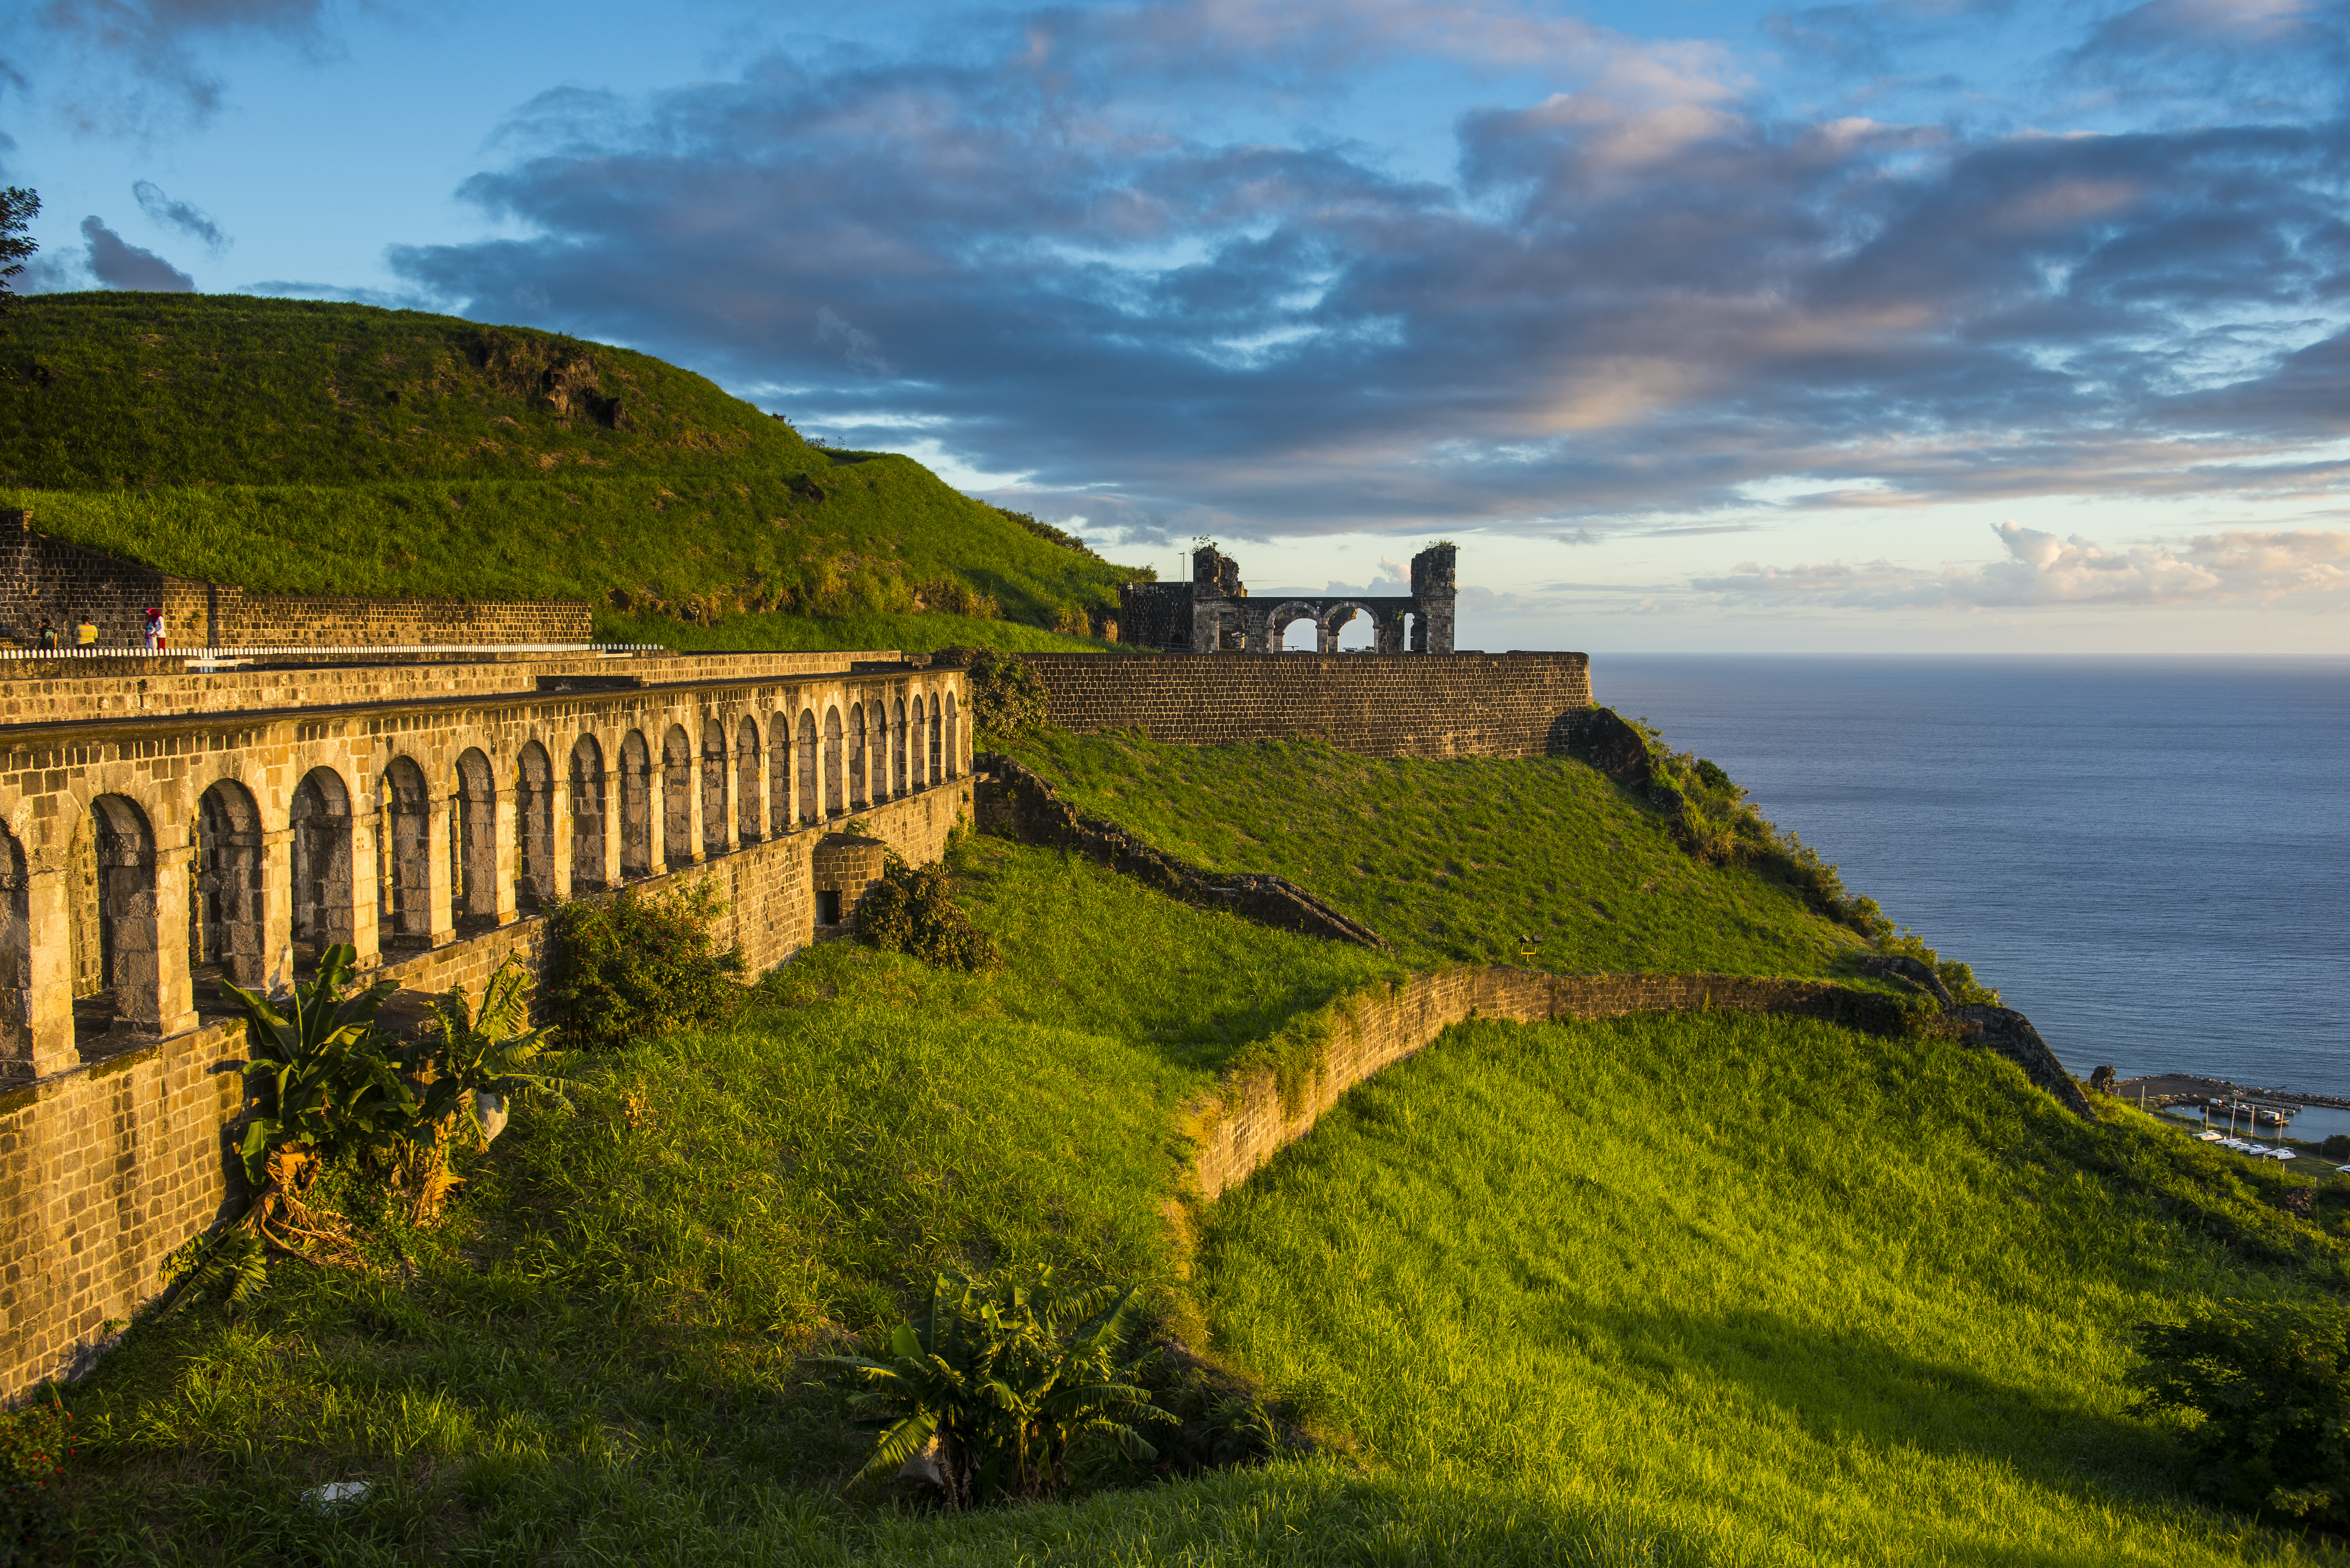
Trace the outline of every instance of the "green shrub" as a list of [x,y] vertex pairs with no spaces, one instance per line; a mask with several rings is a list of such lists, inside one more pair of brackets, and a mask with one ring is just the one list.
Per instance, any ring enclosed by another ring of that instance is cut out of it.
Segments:
[[716,1027],[732,1021],[742,1002],[744,961],[740,945],[720,952],[711,929],[724,907],[714,884],[703,880],[678,893],[651,896],[629,888],[607,901],[564,903],[555,910],[553,977],[546,993],[575,1049],[608,1050],[641,1036],[685,1027]]
[[2320,1146],[2319,1152],[2325,1158],[2337,1161],[2350,1160],[2350,1134],[2334,1134],[2325,1138]]
[[977,971],[1000,968],[1002,959],[991,937],[972,923],[953,899],[951,878],[944,867],[913,868],[893,855],[889,857],[882,881],[868,891],[857,911],[857,931],[859,939],[882,951],[900,952],[941,967]]
[[[1024,660],[999,651],[983,649],[967,669],[966,682],[975,741],[983,748],[1008,745],[1046,726],[1049,721],[1049,696],[1041,680]],[[1077,629],[1070,635],[1083,635],[1083,612],[1077,614]]]
[[2337,1530],[2350,1524],[2350,1311],[2338,1306],[2230,1301],[2196,1307],[2187,1323],[2141,1324],[2138,1344],[2147,1361],[2140,1408],[2184,1417],[2197,1487],[2222,1503],[2265,1510]]
[[935,1465],[940,1489],[951,1505],[1046,1494],[1065,1481],[1071,1446],[1087,1438],[1102,1438],[1128,1459],[1149,1460],[1157,1452],[1135,1428],[1138,1422],[1173,1422],[1135,1381],[1136,1367],[1118,1355],[1140,1289],[1108,1286],[1064,1294],[1046,1268],[1035,1286],[937,1277],[922,1322],[901,1322],[890,1332],[886,1360],[847,1355],[822,1358],[834,1378],[850,1389],[849,1408],[879,1437],[858,1479],[881,1478],[922,1453]]
[[66,1512],[53,1485],[63,1473],[74,1449],[70,1414],[52,1399],[37,1398],[16,1412],[0,1412],[0,1568],[25,1568],[63,1561],[70,1555],[71,1533]]

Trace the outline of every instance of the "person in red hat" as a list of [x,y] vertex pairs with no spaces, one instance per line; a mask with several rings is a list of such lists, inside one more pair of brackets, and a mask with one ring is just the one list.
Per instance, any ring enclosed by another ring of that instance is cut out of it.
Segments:
[[166,649],[167,639],[161,607],[151,606],[145,607],[145,633],[147,649],[151,651],[161,652]]

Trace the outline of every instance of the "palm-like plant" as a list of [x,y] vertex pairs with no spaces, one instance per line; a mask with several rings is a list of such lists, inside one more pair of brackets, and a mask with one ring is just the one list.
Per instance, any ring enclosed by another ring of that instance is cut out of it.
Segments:
[[241,1150],[248,1179],[257,1189],[264,1187],[272,1153],[288,1146],[307,1148],[379,1146],[397,1136],[416,1116],[417,1098],[378,1036],[374,1021],[384,1001],[399,988],[392,981],[380,981],[346,998],[342,993],[357,957],[355,947],[338,943],[323,952],[315,981],[295,988],[284,1003],[224,981],[244,1006],[247,1016],[247,1082],[260,1104],[247,1124]]
[[529,979],[511,958],[486,982],[477,1009],[459,986],[430,1003],[440,1023],[440,1040],[426,1046],[432,1075],[424,1091],[420,1117],[430,1137],[459,1113],[470,1118],[488,1143],[504,1127],[508,1096],[523,1089],[545,1090],[560,1098],[567,1077],[545,1058],[556,1033],[554,1026],[529,1027]]
[[1036,1496],[1061,1482],[1071,1444],[1087,1436],[1105,1437],[1132,1459],[1157,1457],[1136,1423],[1177,1419],[1155,1405],[1117,1355],[1141,1289],[1109,1286],[1063,1293],[1047,1269],[1034,1286],[936,1278],[927,1314],[891,1331],[888,1358],[825,1357],[835,1376],[851,1385],[850,1408],[879,1438],[858,1480],[884,1475],[928,1449],[935,1459],[942,1490],[955,1506],[999,1496]]

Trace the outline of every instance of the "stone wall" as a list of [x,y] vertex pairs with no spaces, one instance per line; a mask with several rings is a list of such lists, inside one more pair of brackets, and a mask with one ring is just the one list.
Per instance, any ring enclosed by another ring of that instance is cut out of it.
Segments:
[[172,647],[356,647],[390,645],[580,643],[593,637],[589,607],[577,601],[479,602],[247,594],[239,587],[180,577],[30,531],[28,513],[0,510],[0,633],[30,646],[45,617],[71,642],[73,624],[85,613],[93,618],[103,648],[143,647],[145,607],[160,607]]
[[[119,1325],[158,1292],[163,1258],[225,1214],[240,1190],[230,1127],[242,1113],[242,1023],[216,1023],[56,1075],[0,1096],[0,1401],[87,1366]],[[810,861],[827,836],[818,826],[631,885],[649,894],[715,880],[728,906],[716,931],[721,945],[742,943],[751,972],[773,967],[816,938]],[[404,987],[387,1014],[414,1012],[423,997],[460,984],[473,992],[511,956],[538,977],[547,953],[548,920],[527,915],[503,928],[385,964],[381,974]],[[972,810],[968,778],[862,810],[869,832],[916,864],[937,860],[957,819]]]
[[1805,1015],[1884,1033],[1903,1028],[1908,1016],[1898,998],[1823,981],[1716,975],[1552,974],[1501,968],[1461,969],[1415,977],[1385,992],[1358,994],[1329,1009],[1329,1035],[1322,1060],[1311,1078],[1285,1101],[1274,1071],[1265,1067],[1236,1077],[1191,1107],[1194,1179],[1200,1195],[1210,1201],[1244,1179],[1288,1143],[1305,1134],[1347,1089],[1431,1043],[1444,1029],[1475,1016],[1525,1023],[1669,1011],[1713,1011]]
[[1323,735],[1343,749],[1377,756],[1536,756],[1566,752],[1576,717],[1592,703],[1588,657],[1583,653],[1502,654],[1166,654],[1154,657],[1059,653],[1022,655],[1048,689],[1053,723],[1082,732],[1141,724],[1156,741],[1196,745]]

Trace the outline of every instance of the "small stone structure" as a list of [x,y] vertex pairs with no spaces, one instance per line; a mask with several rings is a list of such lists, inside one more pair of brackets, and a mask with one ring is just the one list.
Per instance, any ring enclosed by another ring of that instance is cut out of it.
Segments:
[[1409,596],[1298,596],[1253,600],[1240,577],[1237,564],[1210,545],[1193,552],[1191,582],[1174,584],[1128,584],[1120,587],[1119,633],[1129,645],[1196,653],[1284,651],[1286,628],[1302,619],[1313,623],[1315,653],[1337,653],[1341,630],[1359,614],[1372,621],[1373,653],[1451,653],[1455,646],[1456,546],[1441,543],[1420,552],[1412,560]]
[[239,648],[583,644],[592,638],[590,608],[578,601],[465,601],[373,599],[351,597],[248,594],[241,587],[181,577],[31,531],[29,512],[0,509],[0,634],[30,647],[45,617],[70,645],[75,623],[87,613],[98,628],[100,648],[143,647],[145,607],[161,607],[171,648]]
[[811,881],[815,901],[814,923],[819,928],[844,929],[851,926],[863,898],[884,876],[888,846],[883,840],[858,834],[837,833],[826,836],[817,845],[811,857]]

